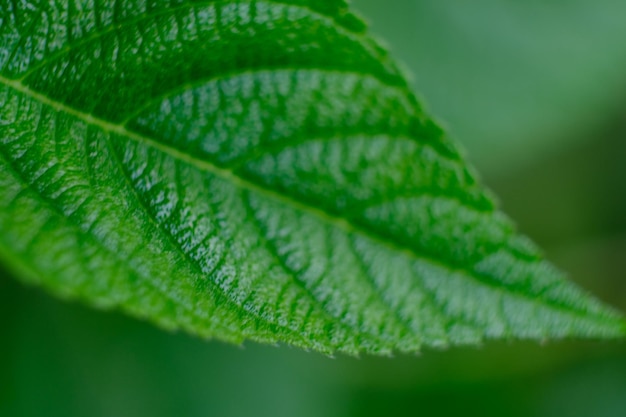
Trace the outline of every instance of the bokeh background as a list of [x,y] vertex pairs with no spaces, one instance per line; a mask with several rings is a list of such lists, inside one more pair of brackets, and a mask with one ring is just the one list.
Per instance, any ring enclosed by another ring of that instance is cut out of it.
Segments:
[[[331,358],[286,347],[261,346],[251,343],[238,347],[200,340],[183,334],[170,334],[117,313],[106,313],[54,299],[37,289],[24,287],[0,270],[0,416],[58,417],[213,416],[331,417],[350,416],[500,416],[617,417],[626,415],[626,342],[574,341],[539,343],[489,343],[481,348],[466,348],[393,358]],[[371,23],[373,30],[405,65],[429,110],[464,147],[486,184],[499,195],[502,207],[517,221],[519,228],[545,248],[546,254],[574,280],[605,301],[626,312],[626,22],[626,1],[612,0],[354,0],[354,5]]]

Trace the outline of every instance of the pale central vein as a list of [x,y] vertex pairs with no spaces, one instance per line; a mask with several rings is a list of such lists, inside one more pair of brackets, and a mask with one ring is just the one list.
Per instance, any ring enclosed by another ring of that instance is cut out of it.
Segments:
[[89,114],[82,112],[50,98],[24,85],[18,81],[12,80],[0,75],[0,83],[5,85],[42,103],[56,110],[73,116],[90,125],[96,126],[106,132],[113,133],[152,147],[174,158],[194,166],[203,171],[211,173],[236,186],[268,197],[292,207],[296,210],[308,213],[347,232],[365,236],[381,244],[394,251],[400,251],[418,260],[423,260],[423,257],[406,248],[387,241],[349,222],[345,219],[332,215],[325,211],[306,204],[270,189],[261,186],[236,175],[232,170],[222,168],[210,162],[196,158],[182,151],[130,130],[126,129],[123,125],[115,124]]
[[[0,75],[0,83],[36,100],[56,110],[73,116],[90,125],[96,126],[106,132],[113,133],[156,149],[176,159],[194,166],[202,171],[210,173],[242,189],[248,190],[313,216],[349,234],[359,235],[365,237],[390,250],[408,257],[416,261],[430,263],[451,271],[457,271],[471,279],[475,279],[483,285],[489,286],[501,291],[505,291],[505,285],[494,282],[486,282],[473,274],[465,268],[447,264],[440,260],[424,254],[419,254],[412,248],[384,239],[379,235],[356,225],[343,218],[331,214],[321,209],[303,203],[295,199],[240,177],[231,170],[222,168],[210,162],[196,158],[186,153],[144,135],[128,130],[124,126],[110,122],[66,105],[34,90],[24,85],[20,81],[9,79]],[[556,304],[551,307],[562,311],[563,306]],[[525,298],[529,298],[529,294],[518,294]],[[564,309],[572,313],[572,309]]]

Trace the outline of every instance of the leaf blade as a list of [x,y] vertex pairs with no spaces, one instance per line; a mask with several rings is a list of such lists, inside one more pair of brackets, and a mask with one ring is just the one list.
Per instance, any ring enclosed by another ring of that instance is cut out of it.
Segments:
[[[7,174],[5,196],[20,182],[28,195],[50,210],[49,221],[32,230],[57,232],[66,224],[74,233],[61,249],[73,252],[64,263],[50,237],[45,245],[26,240],[19,258],[27,251],[49,257],[37,262],[42,283],[55,291],[104,305],[115,305],[169,327],[180,327],[194,333],[236,341],[248,338],[269,342],[283,342],[323,351],[369,352],[416,351],[421,347],[480,342],[484,338],[508,337],[623,336],[625,323],[619,316],[570,285],[542,259],[534,247],[516,234],[510,221],[495,209],[491,200],[442,131],[427,118],[391,62],[371,43],[362,40],[362,53],[341,58],[347,67],[327,65],[327,57],[293,52],[298,68],[249,67],[235,74],[205,67],[200,58],[191,59],[192,72],[173,86],[181,71],[164,68],[169,77],[147,76],[148,82],[135,86],[142,72],[180,52],[175,49],[159,57],[153,51],[142,57],[153,64],[141,65],[127,27],[110,30],[128,44],[126,66],[138,73],[114,72],[115,60],[107,58],[93,62],[67,48],[67,65],[37,63],[21,77],[9,68],[0,77],[2,104],[0,145]],[[307,38],[320,51],[334,42],[314,44],[312,33],[300,34],[302,23],[317,19],[335,30],[333,19],[309,13],[305,7],[259,2],[213,2],[187,5],[190,10],[210,10],[217,20],[274,7],[279,17],[260,20],[283,24],[284,33]],[[0,223],[5,254],[23,237],[9,218],[26,203],[10,203]],[[165,29],[143,34],[168,49]],[[355,49],[349,33],[338,31],[337,39],[350,38],[334,50]],[[119,90],[95,89],[101,83],[120,85]],[[23,224],[36,223],[36,209]],[[104,34],[82,42],[103,41]],[[216,31],[209,20],[207,34]],[[203,58],[205,50],[193,52]]]

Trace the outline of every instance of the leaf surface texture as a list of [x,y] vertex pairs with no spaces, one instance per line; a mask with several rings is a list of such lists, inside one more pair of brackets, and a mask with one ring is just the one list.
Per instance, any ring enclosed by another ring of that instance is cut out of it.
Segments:
[[3,2],[0,12],[0,256],[26,281],[39,284],[62,296],[80,299],[99,307],[121,309],[164,326],[229,341],[283,342],[325,352],[414,352],[421,348],[474,343],[494,338],[616,337],[626,332],[621,317],[568,283],[496,207],[452,142],[425,113],[389,54],[366,34],[364,24],[339,1],[64,1]]

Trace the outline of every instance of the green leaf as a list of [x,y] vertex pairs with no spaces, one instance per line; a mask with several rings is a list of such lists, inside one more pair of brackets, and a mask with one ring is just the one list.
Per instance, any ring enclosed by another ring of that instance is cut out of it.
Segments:
[[413,352],[424,346],[476,343],[493,338],[619,337],[626,333],[624,319],[565,281],[526,238],[517,235],[511,222],[497,209],[455,147],[422,110],[401,73],[385,51],[366,35],[363,24],[339,1],[116,1],[113,6],[93,1],[5,3],[0,8],[0,255],[25,281],[38,284],[63,297],[80,299],[96,307],[121,309],[165,327],[235,342],[247,339],[290,344],[326,352]]

